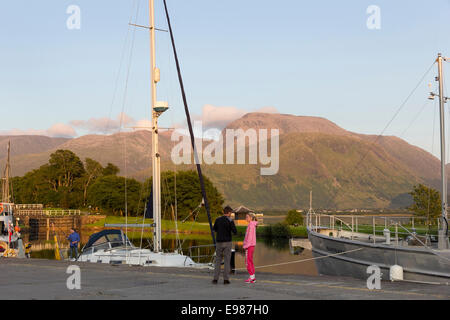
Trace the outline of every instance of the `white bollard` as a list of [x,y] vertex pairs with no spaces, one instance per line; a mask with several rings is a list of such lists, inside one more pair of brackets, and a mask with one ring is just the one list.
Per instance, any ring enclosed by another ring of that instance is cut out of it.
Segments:
[[403,269],[401,266],[397,265],[394,265],[390,267],[390,280],[393,281],[402,281],[403,279]]

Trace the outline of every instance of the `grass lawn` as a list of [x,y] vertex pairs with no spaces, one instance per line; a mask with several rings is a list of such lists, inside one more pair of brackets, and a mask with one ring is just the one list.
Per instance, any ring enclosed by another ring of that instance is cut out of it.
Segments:
[[[191,222],[187,222],[183,223],[179,221],[177,222],[178,228],[176,228],[175,222],[171,220],[162,220],[162,224],[161,229],[167,232],[174,232],[178,229],[179,233],[201,233],[210,234],[210,230],[209,223]],[[104,219],[102,219],[92,224],[85,225],[88,227],[102,227],[106,224],[125,224],[126,220],[125,217],[109,216]],[[128,217],[127,222],[129,224],[149,224],[153,223],[153,219],[145,219],[145,220],[141,217]],[[133,233],[139,233],[140,236],[140,231],[130,231]]]

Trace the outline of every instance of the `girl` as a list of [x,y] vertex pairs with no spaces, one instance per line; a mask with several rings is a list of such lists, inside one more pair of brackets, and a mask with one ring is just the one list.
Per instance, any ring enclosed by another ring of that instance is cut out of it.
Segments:
[[249,212],[246,216],[246,221],[248,222],[248,226],[246,232],[243,244],[243,248],[245,249],[246,255],[246,266],[250,276],[245,282],[248,283],[255,283],[256,279],[255,278],[255,269],[253,261],[253,255],[256,243],[256,228],[258,223],[255,214]]

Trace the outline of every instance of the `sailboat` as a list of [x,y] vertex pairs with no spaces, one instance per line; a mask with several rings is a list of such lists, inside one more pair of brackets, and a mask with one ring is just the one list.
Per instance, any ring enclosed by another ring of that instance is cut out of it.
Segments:
[[[112,229],[107,229],[92,235],[79,256],[78,261],[98,263],[121,264],[148,266],[175,267],[196,267],[198,268],[211,267],[211,264],[196,263],[188,256],[175,252],[164,252],[162,247],[161,222],[161,191],[160,156],[158,148],[158,119],[164,112],[168,110],[168,102],[157,101],[157,84],[160,80],[160,71],[156,66],[155,43],[155,30],[160,30],[155,28],[155,17],[154,0],[149,0],[150,27],[146,27],[150,32],[151,72],[151,83],[152,131],[152,169],[153,179],[152,193],[153,213],[154,223],[150,225],[104,225],[107,227],[153,227],[153,250],[135,247],[122,230]],[[179,79],[185,105],[185,109],[192,139],[193,141],[193,134],[186,102],[182,80],[171,27],[166,2],[164,1],[167,19],[171,36],[174,53],[177,66]],[[200,167],[197,165],[203,197],[209,220],[214,243],[215,242],[214,235],[212,231],[211,219]],[[130,24],[136,27],[144,27],[134,24]]]
[[[441,195],[442,211],[438,224],[439,228],[437,240],[432,235],[419,236],[413,228],[409,229],[403,226],[396,217],[385,218],[383,222],[384,228],[382,236],[376,234],[376,217],[372,217],[372,234],[358,232],[358,222],[352,216],[350,221],[345,221],[339,217],[328,215],[319,215],[310,210],[307,216],[307,225],[308,237],[311,243],[316,265],[319,273],[330,275],[348,276],[368,279],[368,266],[379,266],[383,280],[414,281],[433,283],[443,283],[448,284],[450,280],[450,257],[447,212],[447,181],[446,177],[444,105],[447,99],[444,95],[443,84],[443,61],[450,61],[439,53],[436,60],[438,67],[439,94],[431,93],[431,98],[439,97],[440,114],[441,174],[442,191]],[[400,239],[399,233],[406,234],[406,239]],[[395,228],[395,234],[391,236],[391,228]]]
[[5,168],[3,172],[2,179],[2,196],[0,204],[0,245],[4,250],[13,249],[17,247],[18,234],[14,232],[14,204],[12,201],[11,193],[10,176],[10,140],[7,146],[7,159]]

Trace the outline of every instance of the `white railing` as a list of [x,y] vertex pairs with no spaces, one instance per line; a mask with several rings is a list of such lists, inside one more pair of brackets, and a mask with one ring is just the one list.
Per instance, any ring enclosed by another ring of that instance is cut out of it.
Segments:
[[46,216],[50,217],[61,216],[80,216],[81,214],[81,210],[70,209],[66,210],[60,209],[62,210],[26,210],[18,209],[20,210],[16,210],[15,215],[18,216]]
[[437,237],[437,231],[440,227],[440,218],[435,218],[427,219],[426,217],[404,216],[355,215],[328,215],[324,214],[308,213],[306,222],[309,229],[317,232],[324,228],[333,231],[348,231],[352,240],[358,234],[369,234],[371,239],[375,244],[377,235],[383,236],[387,230],[395,234],[394,240],[398,244],[400,237],[410,236],[421,242],[423,242],[418,238],[425,235],[425,238]]

